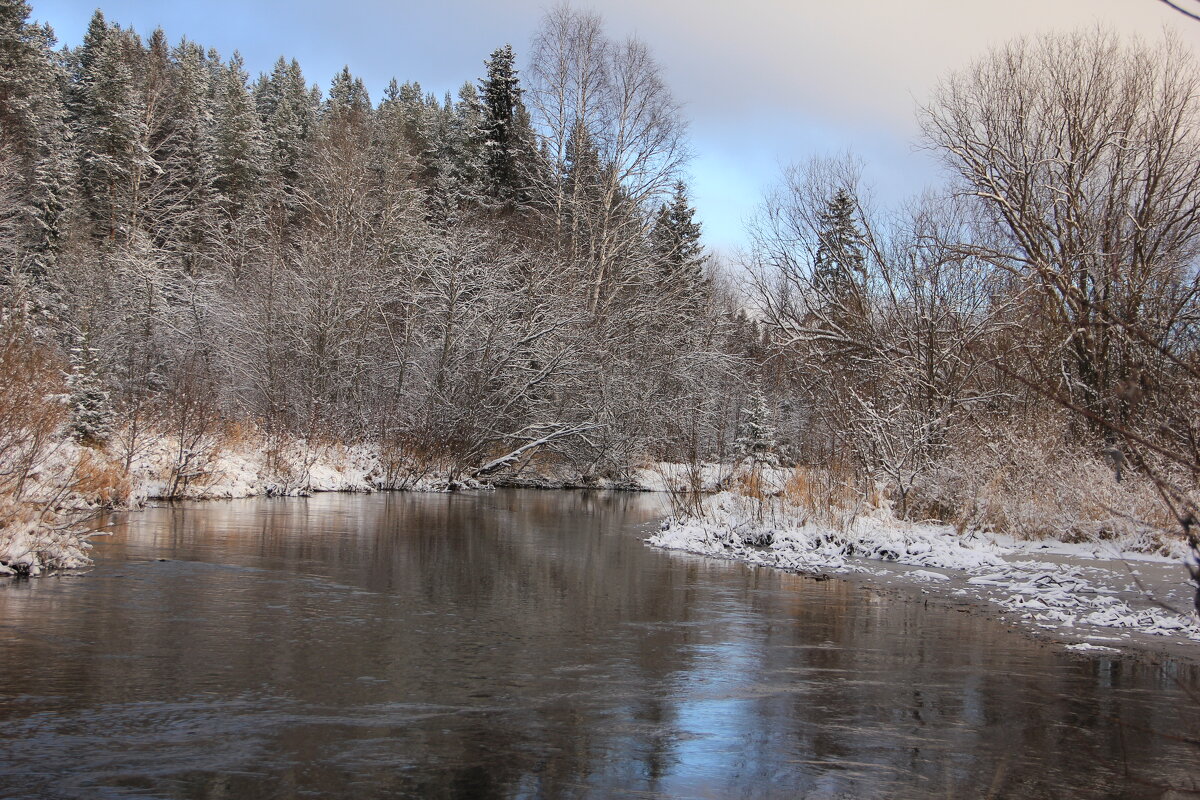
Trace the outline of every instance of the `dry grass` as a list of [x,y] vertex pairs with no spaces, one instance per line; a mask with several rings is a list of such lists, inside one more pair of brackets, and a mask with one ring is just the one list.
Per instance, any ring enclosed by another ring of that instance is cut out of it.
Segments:
[[10,321],[0,325],[0,497],[12,506],[53,503],[61,487],[52,486],[51,464],[63,441],[63,429],[68,417],[68,406],[63,400],[66,391],[62,361],[47,348],[30,339],[17,323]]
[[224,423],[220,432],[217,445],[220,451],[231,452],[257,452],[262,448],[264,439],[263,430],[256,424],[249,420],[236,420]]
[[76,508],[79,500],[71,496],[75,468],[64,430],[69,410],[65,398],[63,361],[49,347],[33,338],[17,319],[0,319],[0,563],[17,572],[33,573],[45,567],[78,566],[86,562],[81,532],[76,527],[83,516]]
[[132,486],[128,475],[119,461],[91,448],[81,448],[73,474],[70,491],[88,504],[112,508],[127,505],[132,493]]
[[1060,421],[1051,418],[989,431],[988,436],[958,441],[948,457],[917,483],[909,510],[914,514],[951,523],[962,529],[981,528],[1028,539],[1050,538],[1078,542],[1119,539],[1146,549],[1161,549],[1177,527],[1167,513],[1150,480],[1128,473],[1119,481],[1098,446],[1072,445]]
[[882,499],[873,488],[865,498],[851,470],[843,464],[820,468],[797,465],[783,487],[782,497],[789,504],[804,511],[808,517],[823,517],[835,512],[866,503],[877,507]]

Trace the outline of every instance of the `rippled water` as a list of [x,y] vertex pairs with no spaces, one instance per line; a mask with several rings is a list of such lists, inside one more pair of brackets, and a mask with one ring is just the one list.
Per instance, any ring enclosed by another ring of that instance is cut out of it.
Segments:
[[390,494],[195,504],[128,514],[97,547],[97,565],[89,574],[0,583],[0,797],[92,798],[489,797],[1161,797],[1166,786],[1187,787],[1200,770],[1200,678],[1192,666],[1069,656],[1016,634],[981,615],[836,580],[822,581],[649,549],[641,540],[663,507],[653,495],[500,491],[451,495]]

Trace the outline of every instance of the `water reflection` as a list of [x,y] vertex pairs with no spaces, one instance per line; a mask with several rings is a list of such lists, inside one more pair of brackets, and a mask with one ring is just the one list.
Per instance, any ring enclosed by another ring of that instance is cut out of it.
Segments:
[[510,491],[491,494],[322,496],[307,500],[241,501],[157,509],[125,518],[89,575],[10,583],[0,588],[0,769],[1,797],[590,797],[594,796],[771,797],[1160,797],[1162,784],[1188,785],[1198,749],[1161,733],[1196,736],[1193,667],[1068,658],[976,616],[898,599],[839,581],[825,582],[647,549],[639,534],[662,510],[651,496]]

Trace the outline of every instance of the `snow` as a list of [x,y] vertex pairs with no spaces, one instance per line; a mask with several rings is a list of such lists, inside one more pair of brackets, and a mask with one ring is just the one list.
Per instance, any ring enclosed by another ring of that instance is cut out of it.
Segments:
[[[703,492],[716,492],[725,487],[733,477],[734,471],[731,465],[708,462],[693,466],[688,464],[671,462],[658,462],[634,470],[632,474],[633,483],[641,490],[656,492],[668,492],[691,489],[694,476],[698,485],[696,489]],[[793,469],[764,466],[758,469],[764,491],[779,492],[793,474]]]
[[1119,652],[1118,648],[1099,645],[1094,645],[1087,642],[1071,644],[1066,645],[1066,649],[1076,651],[1092,651]]
[[928,581],[950,581],[950,576],[946,574],[924,570],[916,570],[906,573],[908,577],[915,580]]
[[670,519],[647,541],[649,545],[795,571],[886,574],[869,563],[885,562],[925,568],[893,573],[916,583],[953,585],[953,595],[988,601],[1024,624],[1074,637],[1094,635],[1095,629],[1124,631],[1183,640],[1200,641],[1200,629],[1194,617],[1162,607],[1160,601],[1175,592],[1184,597],[1191,593],[1182,559],[1141,554],[1140,569],[1158,571],[1152,597],[1130,580],[1137,573],[1123,557],[1125,548],[1098,543],[1087,545],[1016,541],[1010,538],[976,534],[961,535],[951,527],[933,523],[914,523],[896,519],[886,507],[869,509],[834,523],[806,519],[801,512],[773,500],[764,501],[725,492],[704,499],[704,518]]
[[[227,440],[211,440],[191,451],[180,447],[179,439],[161,435],[142,443],[127,467],[113,453],[94,450],[65,438],[49,453],[27,498],[20,503],[0,497],[0,576],[23,574],[37,576],[49,570],[80,568],[90,565],[91,537],[99,534],[87,531],[86,520],[102,507],[137,508],[152,500],[181,499],[228,499],[261,496],[302,496],[317,492],[370,492],[379,489],[403,489],[413,491],[443,491],[490,488],[487,484],[468,478],[455,478],[445,469],[427,469],[409,463],[392,470],[385,468],[377,449],[372,446],[311,443],[299,438],[277,441],[268,453],[265,436],[255,435]],[[80,464],[92,466],[97,476],[88,489],[79,488]]]
[[88,539],[94,535],[72,528],[60,529],[37,522],[28,522],[0,530],[0,575],[28,574],[35,577],[46,570],[79,568],[91,564],[87,552],[92,546]]

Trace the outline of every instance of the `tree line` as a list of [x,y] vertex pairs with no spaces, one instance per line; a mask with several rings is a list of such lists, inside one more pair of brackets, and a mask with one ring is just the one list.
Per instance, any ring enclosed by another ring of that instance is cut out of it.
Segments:
[[688,155],[685,121],[645,43],[610,38],[597,16],[559,8],[546,14],[524,76],[507,44],[490,54],[483,77],[440,99],[413,83],[391,82],[377,104],[347,67],[323,91],[309,84],[296,60],[279,59],[270,73],[250,78],[238,53],[227,58],[186,39],[172,46],[160,29],[145,39],[95,13],[80,47],[56,49],[52,31],[31,21],[26,2],[0,2],[0,140],[3,144],[3,278],[7,300],[68,363],[73,429],[82,441],[131,453],[163,426],[194,431],[227,419],[251,420],[268,435],[363,441],[450,464],[455,472],[510,469],[524,456],[556,454],[587,476],[618,477],[645,458],[679,458],[682,446],[707,452],[722,433],[681,424],[678,409],[717,406],[725,417],[738,410],[721,397],[736,378],[734,332],[725,322],[728,295],[714,289],[682,171]]

